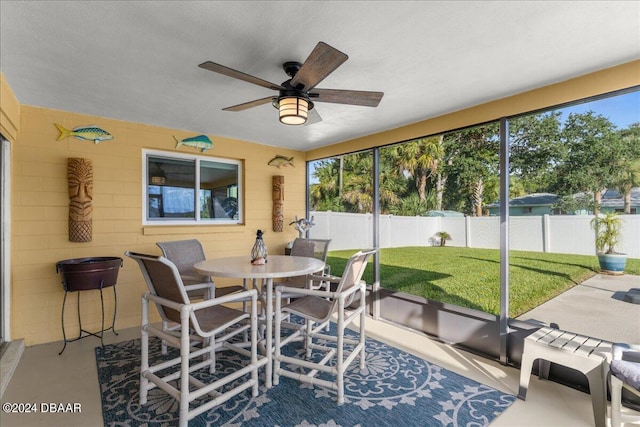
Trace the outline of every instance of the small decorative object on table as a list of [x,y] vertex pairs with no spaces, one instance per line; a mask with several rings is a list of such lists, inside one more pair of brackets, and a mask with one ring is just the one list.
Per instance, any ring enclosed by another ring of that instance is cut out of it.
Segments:
[[268,254],[266,246],[263,240],[263,234],[262,230],[257,230],[256,239],[253,247],[251,251],[251,263],[255,265],[261,265],[266,263]]

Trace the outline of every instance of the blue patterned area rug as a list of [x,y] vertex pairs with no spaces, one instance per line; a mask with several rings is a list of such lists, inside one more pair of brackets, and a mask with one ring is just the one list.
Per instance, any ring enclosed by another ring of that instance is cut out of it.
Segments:
[[[318,386],[307,385],[288,378],[280,377],[280,384],[268,390],[261,386],[259,397],[252,398],[250,390],[191,420],[189,426],[245,426],[320,427],[421,426],[487,426],[515,401],[515,396],[506,394],[375,340],[368,338],[366,349],[366,370],[360,371],[357,358],[345,378],[345,405],[337,406],[335,392]],[[148,403],[144,406],[139,406],[140,339],[95,348],[105,426],[174,426],[178,424],[178,402],[156,387],[149,392]],[[222,352],[218,356],[217,373],[235,369],[239,355]],[[162,359],[159,340],[153,337],[150,341],[150,360]],[[302,351],[299,343],[293,343],[287,353]],[[206,372],[199,379],[217,375]],[[264,385],[264,367],[260,379]]]

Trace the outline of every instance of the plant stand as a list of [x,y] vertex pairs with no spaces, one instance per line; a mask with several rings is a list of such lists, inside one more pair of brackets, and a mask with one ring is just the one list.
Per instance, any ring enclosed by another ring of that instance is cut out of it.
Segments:
[[[104,346],[103,337],[105,331],[113,330],[114,334],[118,335],[115,329],[115,322],[117,310],[117,296],[115,287],[119,269],[122,265],[122,258],[116,257],[92,257],[63,260],[56,263],[56,271],[62,274],[62,284],[65,291],[62,307],[61,322],[64,344],[59,356],[63,353],[68,342],[73,342],[91,336],[100,338],[102,347]],[[83,329],[80,308],[80,291],[99,290],[101,305],[101,330],[97,332],[91,332]],[[64,322],[64,316],[68,292],[78,292],[77,301],[77,306],[79,329],[78,337],[67,341]],[[111,326],[105,329],[105,315],[103,289],[112,286],[114,295],[114,312]]]

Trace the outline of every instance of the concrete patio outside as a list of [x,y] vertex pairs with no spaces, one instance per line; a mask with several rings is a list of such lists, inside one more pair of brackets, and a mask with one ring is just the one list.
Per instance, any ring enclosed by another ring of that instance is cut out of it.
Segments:
[[614,342],[635,343],[640,343],[640,304],[623,301],[624,297],[629,290],[640,288],[640,276],[628,275],[617,276],[598,274],[528,312],[519,317],[518,320],[527,320],[548,324],[555,323],[561,329]]

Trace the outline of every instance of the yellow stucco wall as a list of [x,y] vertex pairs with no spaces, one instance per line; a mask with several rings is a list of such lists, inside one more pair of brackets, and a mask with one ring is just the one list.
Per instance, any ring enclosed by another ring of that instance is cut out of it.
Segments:
[[582,76],[469,108],[394,129],[309,151],[305,154],[307,161],[323,158],[403,141],[496,120],[506,117],[546,108],[635,86],[640,85],[640,59],[627,63],[595,72]]
[[[160,254],[156,241],[196,238],[201,241],[209,258],[233,255],[248,255],[254,242],[256,229],[266,230],[265,241],[271,253],[283,253],[285,244],[297,236],[295,229],[288,226],[280,233],[272,232],[272,175],[285,175],[285,223],[291,222],[295,215],[303,216],[305,207],[305,169],[303,153],[209,135],[215,146],[204,155],[244,160],[245,225],[148,227],[142,226],[142,148],[199,154],[194,148],[184,146],[176,149],[173,134],[180,139],[196,134],[175,130],[21,105],[20,114],[20,130],[13,146],[12,185],[12,240],[11,321],[12,339],[24,339],[26,345],[62,340],[60,315],[64,293],[54,263],[64,259],[93,256],[119,256],[125,259],[118,278],[118,311],[116,329],[140,325],[140,296],[146,289],[139,269],[133,261],[123,255],[126,250],[156,254]],[[68,215],[67,160],[70,156],[91,159],[93,163],[93,241],[85,243],[68,242]],[[69,129],[85,125],[97,125],[114,135],[114,139],[97,144],[72,138],[55,141],[59,134],[53,123],[58,123]],[[84,330],[98,330],[100,325],[99,293],[95,291],[82,292],[82,320]],[[76,336],[78,332],[77,312],[75,308],[76,293],[69,295],[65,319],[67,336]],[[277,154],[294,157],[295,166],[278,169],[266,163]],[[108,290],[105,298],[107,305],[107,319],[112,310],[112,293]]]
[[20,118],[20,107],[19,103],[5,79],[3,74],[0,72],[0,132],[8,141],[15,141],[17,135]]

